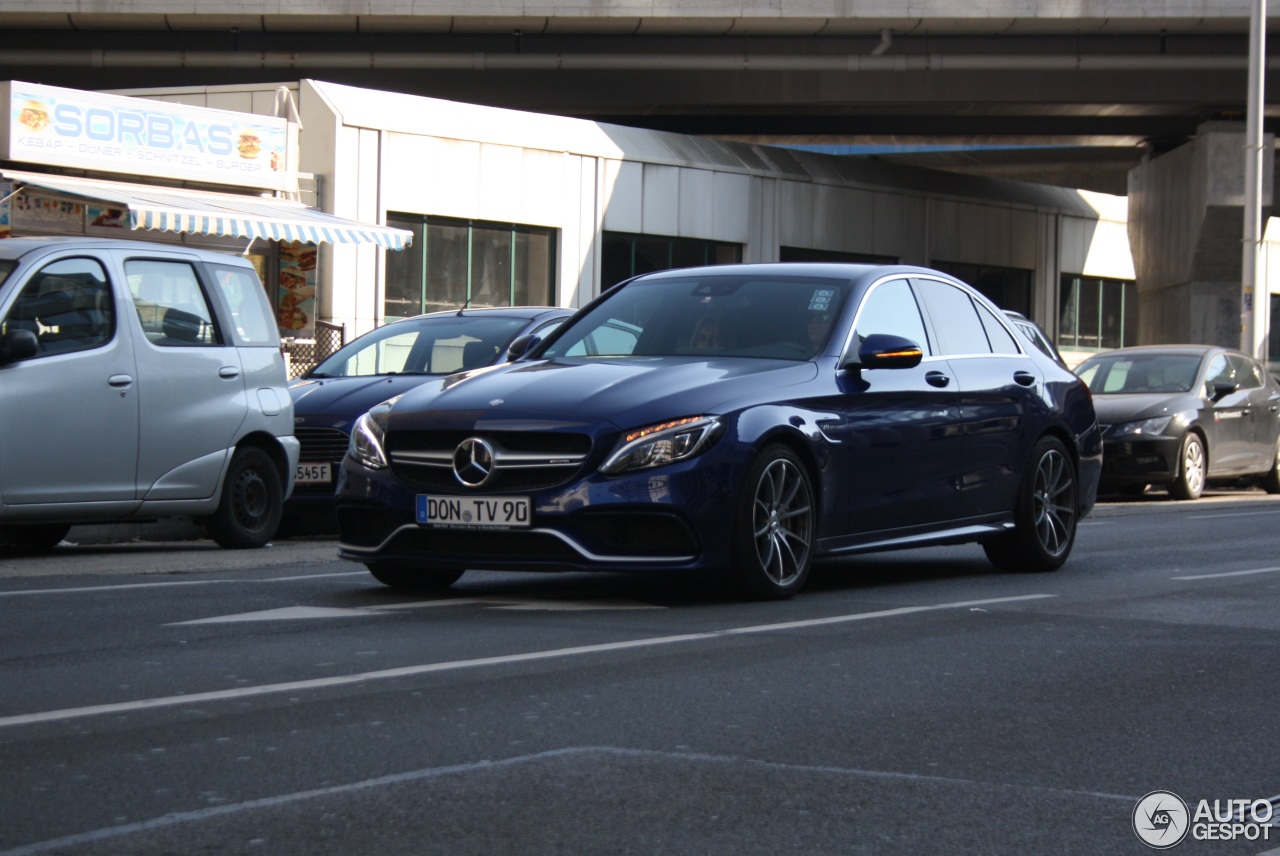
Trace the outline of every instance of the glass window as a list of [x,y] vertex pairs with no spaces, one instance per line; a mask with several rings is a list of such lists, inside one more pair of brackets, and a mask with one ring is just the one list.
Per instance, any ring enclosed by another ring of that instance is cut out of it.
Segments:
[[390,225],[414,231],[414,242],[405,250],[387,253],[384,314],[387,321],[428,312],[466,307],[553,304],[555,275],[555,231],[530,226],[394,214],[387,217]]
[[983,325],[992,351],[999,354],[1019,354],[1020,350],[1014,338],[992,313],[983,306],[974,302]]
[[977,313],[974,303],[964,291],[952,285],[935,280],[917,280],[915,284],[929,312],[934,332],[938,338],[938,353],[942,355],[983,354],[992,353],[985,329]]
[[36,335],[40,348],[35,358],[96,348],[110,341],[115,332],[115,318],[113,297],[105,272],[96,260],[84,258],[63,259],[48,265],[32,275],[16,298],[0,330],[4,335],[15,329],[27,329]]
[[[1201,357],[1193,354],[1118,355],[1104,354],[1091,357],[1079,366],[1077,373],[1094,394],[1129,393],[1174,393],[1191,391],[1201,363]],[[1225,357],[1213,364],[1219,370],[1228,369]]]
[[166,347],[207,346],[221,344],[208,302],[191,265],[183,262],[137,259],[125,261],[125,271],[134,305],[147,338],[155,344]]
[[864,299],[856,324],[856,346],[868,335],[880,333],[902,336],[916,342],[927,354],[929,350],[927,337],[916,299],[906,280],[892,280],[877,284]]
[[1137,292],[1134,283],[1127,281],[1064,275],[1060,281],[1059,346],[1090,349],[1116,348],[1137,344]]
[[407,373],[441,375],[489,364],[507,348],[528,322],[522,318],[445,315],[390,323],[356,339],[320,363],[308,376],[316,378],[381,375]]
[[1263,380],[1261,370],[1253,360],[1244,357],[1232,355],[1229,359],[1232,365],[1234,381],[1239,384],[1241,389],[1257,389],[1263,385]]
[[606,289],[626,279],[645,273],[676,268],[739,263],[742,257],[742,249],[740,244],[688,238],[682,238],[612,232],[604,232],[603,237],[602,268],[602,286]]
[[[278,332],[269,315],[269,308],[260,280],[255,272],[241,267],[215,264],[210,265],[216,284],[230,307],[239,338],[246,345],[279,345]],[[285,297],[293,297],[292,293]]]

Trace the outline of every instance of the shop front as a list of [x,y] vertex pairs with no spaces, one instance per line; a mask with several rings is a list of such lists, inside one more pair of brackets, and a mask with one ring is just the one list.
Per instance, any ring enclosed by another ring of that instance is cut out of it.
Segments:
[[412,232],[340,218],[308,207],[299,198],[298,125],[287,118],[240,113],[153,100],[10,81],[0,83],[0,97],[7,108],[0,117],[0,237],[38,235],[92,235],[185,244],[240,254],[251,260],[275,308],[282,337],[291,342],[314,342],[317,334],[317,294],[322,261],[319,245],[373,245],[400,251],[412,241]]

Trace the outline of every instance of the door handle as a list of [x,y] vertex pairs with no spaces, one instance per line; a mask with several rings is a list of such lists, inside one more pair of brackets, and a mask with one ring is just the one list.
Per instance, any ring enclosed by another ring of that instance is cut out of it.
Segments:
[[218,373],[221,378],[230,379],[238,377],[240,373],[240,368],[233,366],[224,366],[220,368]]
[[109,377],[107,382],[111,387],[120,388],[129,386],[133,383],[133,379],[130,375],[124,374],[117,374]]
[[943,388],[949,385],[950,381],[950,377],[937,370],[926,372],[925,377],[926,382],[934,387]]
[[1027,371],[1019,370],[1014,373],[1013,378],[1016,383],[1025,387],[1030,387],[1034,385],[1037,379],[1035,375]]

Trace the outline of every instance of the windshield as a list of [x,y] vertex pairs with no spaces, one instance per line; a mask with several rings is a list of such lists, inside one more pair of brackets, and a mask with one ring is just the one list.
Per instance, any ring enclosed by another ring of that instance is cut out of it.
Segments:
[[321,378],[409,374],[443,375],[493,364],[529,321],[523,318],[499,316],[438,316],[424,319],[409,319],[388,324],[353,341],[319,364],[308,376]]
[[641,356],[748,357],[809,360],[825,345],[846,296],[846,281],[799,276],[777,277],[711,274],[700,277],[638,281],[621,287],[581,317],[539,355],[543,358]]
[[1194,385],[1202,357],[1195,354],[1097,355],[1081,364],[1077,372],[1094,394],[1163,393],[1177,393],[1190,391]]

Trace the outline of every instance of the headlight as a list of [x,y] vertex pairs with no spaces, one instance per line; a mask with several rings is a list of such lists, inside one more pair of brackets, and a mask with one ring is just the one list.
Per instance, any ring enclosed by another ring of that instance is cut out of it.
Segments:
[[601,472],[613,474],[661,466],[690,458],[706,450],[722,432],[723,424],[717,417],[700,416],[682,418],[653,425],[626,433],[620,442],[619,446],[600,468]]
[[1163,434],[1173,416],[1162,416],[1143,420],[1116,425],[1112,432],[1112,437],[1149,436],[1157,436]]
[[357,462],[371,469],[384,469],[388,467],[388,462],[383,445],[385,419],[387,411],[386,406],[380,406],[362,415],[353,426],[348,449],[348,455]]

